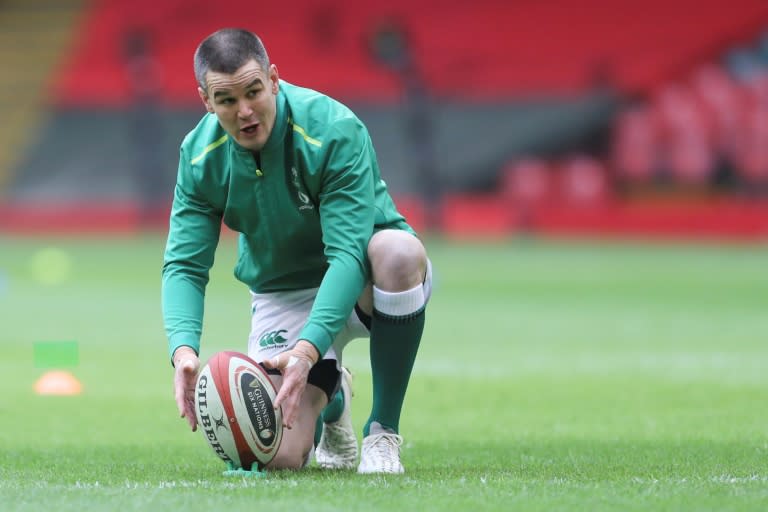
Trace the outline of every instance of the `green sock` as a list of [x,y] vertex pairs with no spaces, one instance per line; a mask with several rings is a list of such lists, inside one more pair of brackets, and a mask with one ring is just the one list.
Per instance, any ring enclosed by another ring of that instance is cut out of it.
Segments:
[[373,398],[371,415],[365,425],[363,432],[366,437],[369,433],[371,423],[375,421],[397,433],[399,428],[399,420],[407,388],[424,327],[425,315],[423,306],[418,312],[400,317],[392,317],[374,310],[371,323],[370,354],[372,374]]
[[339,389],[332,399],[321,412],[322,420],[326,423],[331,423],[339,420],[344,410],[344,395],[341,389]]
[[317,447],[320,441],[324,426],[324,423],[322,419],[322,414],[317,417],[314,438],[314,446]]

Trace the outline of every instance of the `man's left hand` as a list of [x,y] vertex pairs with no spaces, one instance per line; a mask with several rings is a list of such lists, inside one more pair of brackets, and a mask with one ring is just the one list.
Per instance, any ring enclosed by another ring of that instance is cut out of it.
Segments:
[[310,342],[300,339],[295,346],[291,349],[263,362],[267,368],[280,370],[283,377],[282,384],[274,403],[275,410],[282,406],[283,413],[282,417],[284,427],[291,429],[298,415],[300,402],[306,385],[309,372],[319,358],[318,350]]

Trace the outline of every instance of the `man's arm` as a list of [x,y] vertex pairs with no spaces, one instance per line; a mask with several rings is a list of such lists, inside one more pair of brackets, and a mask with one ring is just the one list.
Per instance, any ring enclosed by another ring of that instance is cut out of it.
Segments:
[[367,243],[372,235],[375,218],[374,205],[374,177],[375,155],[367,131],[360,121],[350,118],[337,123],[331,137],[323,143],[331,144],[327,167],[324,171],[319,206],[325,253],[329,266],[322,281],[308,319],[299,336],[299,341],[293,349],[265,362],[267,367],[280,369],[283,374],[283,383],[274,403],[275,408],[282,406],[284,426],[291,428],[298,411],[298,405],[305,387],[309,370],[330,347],[334,339],[346,321],[363,289],[367,278],[366,259]]
[[322,187],[319,197],[319,210],[326,256],[329,266],[322,281],[310,315],[299,337],[314,345],[320,355],[325,354],[346,321],[366,282],[368,273],[366,259],[367,244],[373,233],[375,218],[374,195],[374,169],[376,158],[368,132],[359,120],[351,118],[338,121],[334,127],[334,133],[329,143],[331,147],[327,166],[323,173]]
[[196,420],[194,412],[194,386],[199,363],[198,357],[204,308],[204,296],[221,228],[221,213],[208,205],[197,190],[191,171],[182,150],[162,273],[162,296],[163,318],[169,345],[169,354],[175,367],[175,395],[181,416],[186,417],[192,429],[196,429]]

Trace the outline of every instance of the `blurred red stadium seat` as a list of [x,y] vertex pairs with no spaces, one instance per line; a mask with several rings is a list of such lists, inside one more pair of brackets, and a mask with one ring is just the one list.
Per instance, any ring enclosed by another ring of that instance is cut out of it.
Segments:
[[744,95],[739,86],[726,71],[723,67],[712,63],[707,63],[694,70],[691,76],[691,84],[692,90],[701,105],[701,109],[710,143],[714,152],[721,156],[726,158],[734,152],[738,129],[741,122],[744,105]]
[[655,180],[658,170],[657,140],[658,136],[655,121],[650,110],[645,107],[633,107],[617,116],[612,142],[612,165],[619,180],[629,184],[647,184]]
[[715,168],[715,157],[712,145],[707,115],[704,106],[693,89],[681,84],[672,82],[661,88],[652,105],[658,117],[660,129],[659,152],[662,159],[661,165],[673,185],[680,186],[701,186],[709,184]]
[[532,208],[553,201],[555,188],[554,183],[553,169],[547,161],[541,158],[528,157],[508,163],[501,172],[501,196],[511,205],[521,208]]
[[588,155],[572,155],[564,160],[560,166],[560,170],[558,178],[558,197],[564,205],[583,208],[604,206],[611,199],[612,191],[609,182],[608,172],[605,165],[600,161]]
[[739,144],[735,160],[736,165],[735,170],[739,177],[746,186],[757,185],[763,186],[768,185],[768,103],[764,105],[756,105],[754,109],[747,113],[746,118],[745,130]]
[[679,134],[665,142],[665,165],[674,184],[678,186],[709,186],[715,169],[715,155],[702,130],[692,130]]

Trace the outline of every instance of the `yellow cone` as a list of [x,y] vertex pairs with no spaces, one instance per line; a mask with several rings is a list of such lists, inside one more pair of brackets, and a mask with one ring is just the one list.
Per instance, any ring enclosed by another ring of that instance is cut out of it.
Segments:
[[50,371],[43,374],[34,384],[34,391],[40,395],[49,395],[62,396],[77,395],[82,392],[82,386],[76,377],[70,373],[65,371]]

